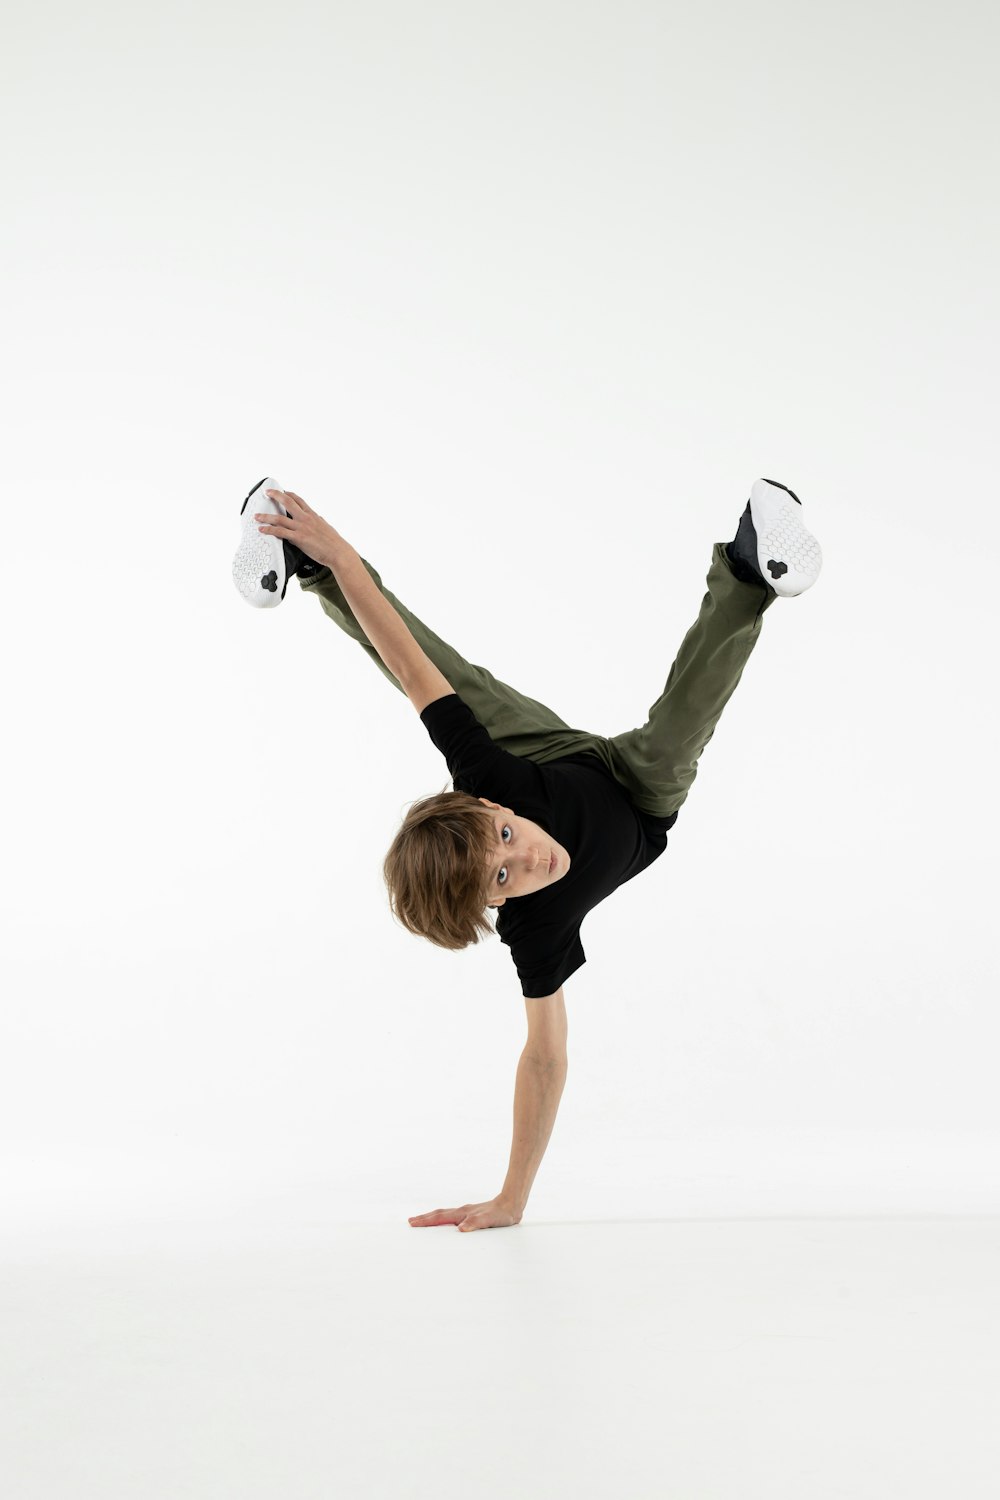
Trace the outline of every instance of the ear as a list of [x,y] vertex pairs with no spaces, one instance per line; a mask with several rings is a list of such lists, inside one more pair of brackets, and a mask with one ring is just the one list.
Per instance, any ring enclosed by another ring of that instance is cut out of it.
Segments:
[[497,910],[505,904],[506,898],[501,898],[500,901],[488,903],[488,909]]
[[479,797],[477,800],[494,810],[500,810],[500,805],[483,797]]

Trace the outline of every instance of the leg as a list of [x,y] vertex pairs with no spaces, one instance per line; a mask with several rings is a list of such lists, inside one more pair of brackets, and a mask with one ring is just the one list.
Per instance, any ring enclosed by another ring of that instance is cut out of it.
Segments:
[[680,809],[696,776],[699,757],[712,736],[724,708],[737,685],[759,635],[763,613],[777,597],[764,582],[743,582],[735,575],[723,544],[715,545],[707,581],[708,588],[697,619],[687,633],[671,669],[663,694],[651,707],[646,724],[608,740],[615,761],[614,772],[642,811],[663,817]]
[[[418,643],[501,748],[541,763],[604,743],[602,737],[571,728],[549,708],[497,679],[483,667],[470,664],[395,598],[383,585],[380,576],[365,559],[361,559],[371,577],[407,625]],[[325,567],[317,573],[299,580],[303,591],[317,596],[325,613],[353,639],[357,641],[397,690],[401,686],[379,657],[353,613],[332,571]]]

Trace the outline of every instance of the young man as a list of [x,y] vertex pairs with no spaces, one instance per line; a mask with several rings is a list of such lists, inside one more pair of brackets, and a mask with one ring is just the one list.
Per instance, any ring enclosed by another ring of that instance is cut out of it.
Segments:
[[816,581],[822,562],[819,545],[802,524],[799,497],[776,481],[756,480],[732,543],[714,546],[706,595],[645,724],[611,738],[572,728],[546,707],[466,661],[387,591],[370,565],[300,497],[265,478],[247,496],[233,576],[242,597],[257,608],[280,604],[292,575],[406,696],[446,760],[455,790],[424,798],[411,807],[386,856],[383,868],[392,913],[409,930],[449,950],[462,949],[493,930],[486,910],[497,909],[496,931],[514,959],[527,1010],[529,1036],[516,1073],[513,1145],[506,1180],[495,1199],[411,1217],[414,1227],[456,1223],[463,1231],[518,1224],[554,1123],[567,1072],[567,1020],[562,985],[586,961],[579,930],[587,913],[659,857],[696,774],[698,762],[757,642],[764,612],[778,596],[798,596]]

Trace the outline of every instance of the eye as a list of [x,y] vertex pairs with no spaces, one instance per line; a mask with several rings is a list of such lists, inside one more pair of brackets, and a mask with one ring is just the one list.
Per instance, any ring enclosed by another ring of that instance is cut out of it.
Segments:
[[[508,844],[512,838],[512,830],[510,825],[504,824],[501,830],[501,836],[504,842]],[[502,867],[498,874],[497,879],[499,885],[504,885],[507,883],[508,873],[506,867]]]

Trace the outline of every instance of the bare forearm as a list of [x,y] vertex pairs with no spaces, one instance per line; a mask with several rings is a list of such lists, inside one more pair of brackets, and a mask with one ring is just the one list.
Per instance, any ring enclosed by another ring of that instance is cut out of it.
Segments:
[[403,685],[417,653],[423,658],[423,653],[403,619],[374,582],[359,554],[340,534],[329,528],[332,538],[325,546],[321,561],[332,570],[351,609],[368,639],[390,672]]
[[564,1056],[541,1057],[525,1049],[518,1064],[515,1089],[513,1142],[507,1175],[500,1197],[510,1203],[520,1214],[526,1204],[534,1179],[550,1138],[567,1076],[568,1062]]

